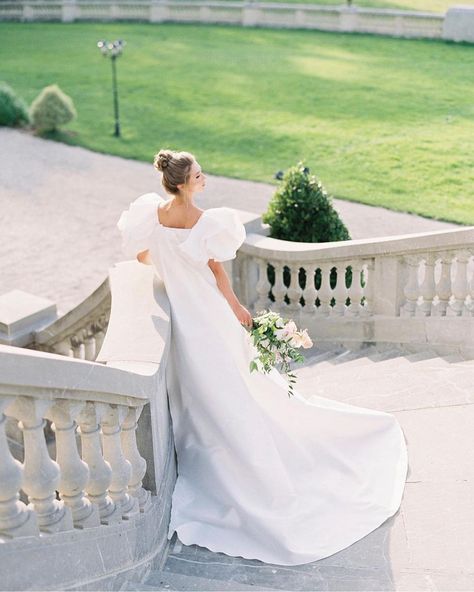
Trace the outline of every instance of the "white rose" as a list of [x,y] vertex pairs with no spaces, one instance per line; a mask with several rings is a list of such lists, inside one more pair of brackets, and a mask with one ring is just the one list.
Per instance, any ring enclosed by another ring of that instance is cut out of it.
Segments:
[[281,340],[286,338],[287,336],[287,332],[285,328],[280,328],[282,329],[277,329],[274,333],[278,340]]
[[304,349],[310,348],[313,344],[313,343],[306,329],[302,332],[302,345]]
[[297,332],[298,333],[293,334],[289,343],[292,347],[297,348],[301,347],[303,344],[303,338],[302,334]]
[[293,320],[291,320],[287,322],[284,328],[286,329],[287,333],[287,335],[291,336],[297,333],[297,327]]

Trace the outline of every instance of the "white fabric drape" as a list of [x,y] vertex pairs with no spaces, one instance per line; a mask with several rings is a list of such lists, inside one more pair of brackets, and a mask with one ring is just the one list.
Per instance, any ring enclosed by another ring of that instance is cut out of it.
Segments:
[[297,392],[289,399],[286,379],[275,369],[268,375],[249,372],[249,363],[256,353],[245,327],[241,325],[217,286],[214,276],[206,262],[211,258],[222,261],[234,258],[245,237],[245,230],[236,213],[230,208],[207,209],[192,229],[175,229],[159,224],[157,209],[165,200],[155,192],[140,197],[122,214],[119,224],[126,254],[133,257],[140,251],[148,248],[154,265],[164,282],[171,307],[171,339],[166,378],[178,463],[178,476],[173,495],[168,538],[176,531],[183,544],[198,544],[214,551],[280,565],[296,565],[315,561],[340,551],[371,532],[396,512],[401,503],[407,471],[407,449],[402,429],[393,415],[316,396],[306,400]]

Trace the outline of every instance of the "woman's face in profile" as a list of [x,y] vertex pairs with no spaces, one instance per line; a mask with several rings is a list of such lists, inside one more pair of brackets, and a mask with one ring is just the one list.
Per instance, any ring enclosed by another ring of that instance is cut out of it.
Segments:
[[206,181],[206,177],[202,171],[201,167],[196,160],[192,165],[190,170],[189,179],[187,185],[192,192],[200,192],[204,189]]

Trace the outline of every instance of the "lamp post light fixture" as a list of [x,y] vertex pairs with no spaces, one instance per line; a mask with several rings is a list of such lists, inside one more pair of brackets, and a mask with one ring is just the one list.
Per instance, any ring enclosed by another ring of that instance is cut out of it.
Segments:
[[106,57],[110,57],[112,66],[112,76],[113,92],[114,112],[115,122],[114,137],[120,137],[120,132],[119,109],[117,84],[116,59],[121,55],[126,42],[120,39],[112,42],[109,42],[105,40],[101,40],[97,42],[97,46],[105,58]]

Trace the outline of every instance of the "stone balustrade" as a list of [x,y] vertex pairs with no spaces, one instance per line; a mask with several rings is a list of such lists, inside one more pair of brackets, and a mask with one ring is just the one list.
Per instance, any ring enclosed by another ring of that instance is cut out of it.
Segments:
[[81,359],[90,360],[95,360],[102,346],[109,321],[111,304],[109,278],[107,278],[89,297],[76,307],[41,330],[34,332],[34,339],[26,346],[31,348]]
[[[13,538],[117,523],[149,508],[150,494],[141,484],[146,471],[146,462],[138,452],[135,433],[140,415],[156,386],[155,377],[138,375],[97,364],[86,362],[79,364],[74,360],[67,360],[60,356],[28,351],[8,346],[0,346],[0,467],[0,537],[2,541]],[[5,430],[6,417],[17,423],[23,435],[24,458],[22,463],[10,454]],[[56,460],[51,459],[46,445],[44,429],[46,419],[51,420],[56,442]],[[18,500],[20,488],[27,496],[28,504]],[[80,437],[80,447],[76,439],[76,430]]]
[[[155,377],[138,375],[90,362],[81,363],[58,356],[0,345],[0,509],[0,538],[4,540],[23,536],[57,532],[120,522],[139,512],[146,512],[150,503],[150,493],[141,486],[146,470],[146,462],[138,451],[135,433],[140,415],[156,386]],[[17,423],[23,434],[24,458],[22,463],[10,454],[4,427],[7,417]],[[51,420],[56,442],[56,460],[51,459],[46,445],[44,429],[46,419]],[[19,501],[20,488],[27,495],[28,504]],[[79,443],[76,438],[76,430],[80,437]]]
[[[284,241],[253,233],[249,235],[240,250],[235,264],[234,284],[239,296],[254,313],[267,308],[271,308],[308,326],[314,337],[322,339],[431,343],[432,345],[474,347],[474,227],[463,229],[381,238],[315,244]],[[427,336],[426,331],[437,328],[434,341]],[[421,322],[429,316],[434,321]],[[441,324],[440,319],[452,319]],[[459,334],[459,326],[464,328]]]
[[440,38],[457,41],[474,41],[474,33],[471,26],[474,18],[474,7],[454,7],[445,14],[430,12],[420,12],[391,9],[364,8],[344,5],[319,5],[310,3],[288,4],[282,3],[222,0],[95,0],[91,2],[84,0],[32,0],[4,1],[0,2],[0,20],[35,21],[113,21],[117,20],[158,22],[180,22],[215,23],[265,27],[300,28],[342,32],[357,32],[411,38]]
[[[42,588],[66,589],[99,584],[100,589],[118,589],[121,574],[128,573],[143,575],[166,556],[168,522],[176,469],[164,371],[169,344],[169,306],[163,284],[150,267],[130,260],[113,267],[107,281],[76,309],[42,329],[36,335],[48,350],[82,336],[93,338],[98,334],[91,329],[97,318],[106,316],[110,323],[100,351],[90,348],[58,348],[61,354],[0,344],[0,541],[4,553],[0,553],[1,590]],[[97,549],[85,571],[74,565],[64,565],[64,545],[84,558],[88,549]],[[46,561],[62,566],[50,573],[37,567]],[[86,355],[98,356],[104,364],[85,360]],[[8,561],[22,566],[5,573]],[[133,313],[134,328],[126,325]],[[37,311],[27,318],[39,321]]]

